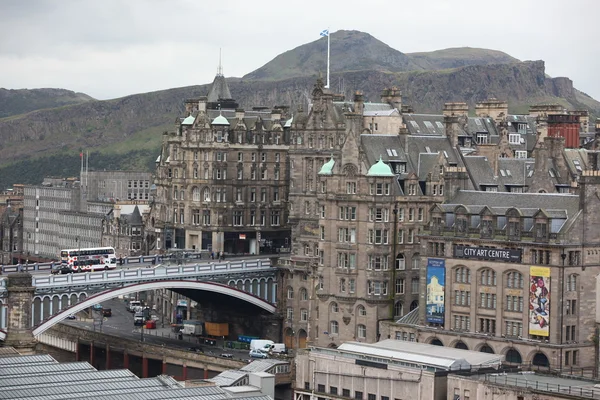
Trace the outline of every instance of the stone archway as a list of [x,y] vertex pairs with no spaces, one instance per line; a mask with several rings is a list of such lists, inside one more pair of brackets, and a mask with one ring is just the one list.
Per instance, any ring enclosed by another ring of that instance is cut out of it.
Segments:
[[522,362],[522,357],[518,350],[511,348],[506,353],[505,358],[505,362],[513,364],[521,364]]
[[463,342],[459,340],[455,343],[454,348],[466,350],[468,350],[468,346]]
[[432,345],[439,346],[444,346],[441,340],[437,338],[435,338],[430,341],[431,346]]
[[485,344],[480,347],[479,352],[493,354],[495,354],[494,350],[489,346],[490,345]]
[[306,348],[307,340],[307,333],[304,329],[300,329],[298,332],[298,348]]
[[537,352],[532,359],[532,365],[538,366],[541,367],[549,367],[549,362],[548,358],[545,354],[541,352]]

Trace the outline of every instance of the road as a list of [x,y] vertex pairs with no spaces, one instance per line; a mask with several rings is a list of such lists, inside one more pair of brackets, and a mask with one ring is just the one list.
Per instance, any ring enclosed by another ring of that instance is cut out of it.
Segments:
[[[201,348],[206,355],[213,355],[218,358],[224,353],[231,354],[234,359],[249,361],[248,350],[223,349],[223,340],[217,340],[217,346],[211,346],[203,344],[199,345],[195,337],[184,335],[182,340],[177,339],[177,334],[173,332],[171,327],[166,321],[163,329],[161,320],[157,320],[157,329],[143,329],[133,325],[133,314],[126,310],[126,306],[124,301],[119,299],[112,299],[101,304],[105,308],[110,308],[112,313],[111,317],[102,317],[100,311],[94,310],[93,315],[94,319],[86,318],[86,313],[80,313],[75,320],[65,320],[63,323],[74,326],[121,337],[145,342],[153,344],[157,344],[180,349]],[[155,320],[159,316],[153,316]]]
[[[149,268],[158,266],[151,263],[132,263],[130,264],[126,264],[121,266],[117,266],[117,269],[126,269]],[[183,258],[180,263],[185,265],[202,264],[207,264],[211,262],[218,262],[218,260],[213,260],[205,258],[201,259],[193,259]],[[269,258],[273,254],[267,254],[263,255],[248,256],[230,257],[226,257],[224,261],[241,260],[247,260],[262,259]],[[171,266],[177,265],[178,261],[175,259],[166,259],[158,265]],[[43,271],[30,271],[31,275],[39,276],[48,275],[50,274],[48,270]]]

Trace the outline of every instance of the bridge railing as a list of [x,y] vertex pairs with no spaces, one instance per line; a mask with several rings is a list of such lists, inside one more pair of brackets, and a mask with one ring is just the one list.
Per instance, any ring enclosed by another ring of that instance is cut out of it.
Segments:
[[[210,252],[206,251],[196,252],[187,252],[177,255],[160,255],[134,256],[122,257],[122,261],[123,265],[136,264],[156,264],[165,263],[170,261],[174,262],[189,263],[198,260],[210,260]],[[19,272],[41,272],[46,271],[50,272],[56,266],[60,265],[60,261],[54,261],[56,262],[20,264],[3,265],[0,267],[1,274],[5,274]],[[245,257],[249,256],[245,254],[226,254],[227,258]],[[282,251],[277,254],[287,254]]]
[[188,265],[161,265],[154,267],[110,270],[99,272],[76,273],[61,275],[33,276],[33,285],[37,288],[46,288],[77,285],[102,284],[113,282],[123,282],[153,280],[159,278],[167,278],[171,279],[180,278],[191,278],[202,275],[211,275],[223,273],[266,270],[271,268],[271,259],[255,259],[253,260],[245,260],[222,262],[209,262],[200,264]]

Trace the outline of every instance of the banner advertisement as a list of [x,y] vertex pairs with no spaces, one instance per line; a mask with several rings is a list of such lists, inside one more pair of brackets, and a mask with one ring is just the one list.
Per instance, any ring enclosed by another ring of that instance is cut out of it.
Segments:
[[530,266],[530,273],[529,308],[529,334],[548,337],[549,333],[550,303],[550,268],[544,267],[540,267]]
[[435,259],[429,258],[427,265],[427,287],[426,310],[426,321],[429,323],[444,324],[445,285],[445,260],[441,259]]

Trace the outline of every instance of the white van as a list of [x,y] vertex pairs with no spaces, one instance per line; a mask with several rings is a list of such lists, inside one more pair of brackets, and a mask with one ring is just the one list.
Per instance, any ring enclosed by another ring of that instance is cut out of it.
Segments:
[[270,351],[274,353],[284,354],[288,352],[287,351],[284,343],[273,343],[275,344],[271,345]]
[[250,350],[257,350],[265,352],[268,352],[273,344],[275,343],[271,340],[257,339],[253,339],[250,343]]

